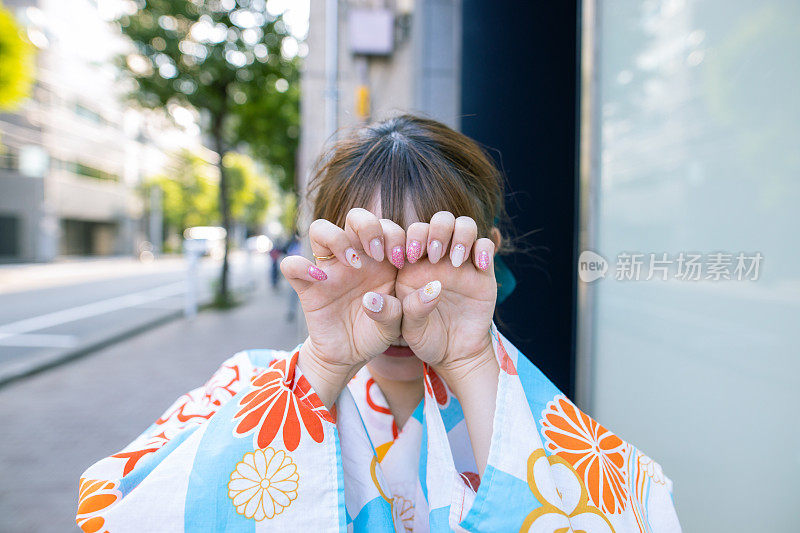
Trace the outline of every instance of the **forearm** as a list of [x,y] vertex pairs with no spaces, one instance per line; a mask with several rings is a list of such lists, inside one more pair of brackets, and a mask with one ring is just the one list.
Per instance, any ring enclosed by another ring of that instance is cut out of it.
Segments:
[[462,408],[479,474],[482,478],[487,464],[492,437],[499,375],[499,367],[492,348],[491,344],[486,351],[467,366],[449,373],[442,373],[443,378],[457,398]]
[[300,349],[297,365],[327,409],[330,410],[341,392],[350,380],[359,370],[361,365],[333,365],[324,361],[309,339],[306,339]]

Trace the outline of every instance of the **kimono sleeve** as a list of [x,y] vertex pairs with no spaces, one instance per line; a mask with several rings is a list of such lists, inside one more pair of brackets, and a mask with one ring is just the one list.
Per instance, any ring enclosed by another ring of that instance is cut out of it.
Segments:
[[560,531],[562,527],[593,532],[681,532],[672,499],[672,484],[657,463],[582,412],[500,333],[493,324],[491,332],[496,356],[501,368],[488,464],[475,497],[459,526],[470,531]]
[[205,385],[182,396],[152,425],[125,449],[94,464],[81,476],[77,522],[84,531],[140,532],[145,531],[233,531],[290,530],[309,525],[320,531],[341,529],[336,518],[340,505],[340,480],[337,474],[337,438],[333,415],[328,412],[297,367],[297,349],[291,352],[252,350],[240,353],[225,362]]

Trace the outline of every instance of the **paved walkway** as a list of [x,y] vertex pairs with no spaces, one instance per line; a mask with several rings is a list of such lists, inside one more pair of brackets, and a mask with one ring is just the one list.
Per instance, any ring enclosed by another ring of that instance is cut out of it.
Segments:
[[74,520],[79,475],[93,462],[124,447],[151,423],[180,395],[197,386],[202,385],[224,359],[241,349],[263,347],[292,348],[303,334],[298,323],[287,325],[285,318],[289,289],[284,280],[280,292],[264,291],[256,294],[251,302],[228,312],[205,311],[192,320],[180,319],[64,365],[0,388],[0,427],[4,436],[0,441],[0,531],[5,533],[30,532],[38,533],[76,531]]

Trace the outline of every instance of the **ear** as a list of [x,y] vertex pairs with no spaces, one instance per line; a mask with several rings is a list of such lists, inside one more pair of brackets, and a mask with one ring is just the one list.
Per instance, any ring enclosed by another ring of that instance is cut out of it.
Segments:
[[495,251],[499,250],[502,243],[502,235],[497,227],[492,227],[490,231],[489,237],[493,242],[495,246]]

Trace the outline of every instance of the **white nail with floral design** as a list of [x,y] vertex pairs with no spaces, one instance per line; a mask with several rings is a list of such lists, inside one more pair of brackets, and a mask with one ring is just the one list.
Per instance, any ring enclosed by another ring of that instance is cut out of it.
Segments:
[[441,291],[442,286],[440,281],[435,280],[428,283],[420,289],[420,298],[423,303],[428,303],[432,301],[438,297]]
[[377,313],[381,311],[383,307],[384,303],[384,299],[380,294],[373,292],[368,292],[364,294],[362,299],[362,303],[365,308],[373,312]]

